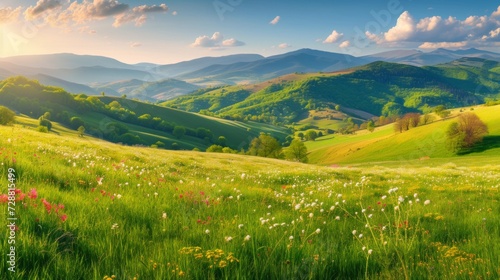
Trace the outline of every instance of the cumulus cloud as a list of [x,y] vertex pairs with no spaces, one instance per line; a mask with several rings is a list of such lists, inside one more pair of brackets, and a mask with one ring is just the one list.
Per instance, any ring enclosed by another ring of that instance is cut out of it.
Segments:
[[283,49],[289,48],[292,46],[287,43],[282,43],[278,45],[278,48]]
[[385,39],[390,42],[397,41],[405,40],[410,38],[413,34],[415,30],[415,24],[413,19],[409,12],[405,11],[400,16],[397,21],[396,26],[392,27],[389,31],[385,33]]
[[337,42],[342,39],[344,34],[342,33],[340,33],[335,30],[333,30],[331,34],[322,42],[325,43],[333,43]]
[[232,47],[242,46],[246,44],[233,38],[232,38],[224,40],[223,36],[220,32],[216,32],[210,37],[206,35],[200,36],[196,38],[194,43],[190,45],[194,47],[211,48]]
[[351,44],[349,40],[345,40],[347,41],[343,41],[339,46],[341,48],[346,48],[350,46]]
[[61,7],[62,5],[60,1],[58,0],[39,0],[34,7],[32,6],[28,7],[24,13],[26,18],[30,19],[34,18],[39,15],[46,11]]
[[14,8],[8,7],[6,8],[0,8],[0,23],[5,23],[17,20],[22,10],[22,8],[20,7]]
[[500,6],[499,6],[496,11],[492,13],[492,17],[499,17],[500,15]]
[[135,7],[130,11],[126,13],[119,15],[115,17],[115,21],[112,26],[118,27],[126,23],[134,21],[136,26],[142,26],[148,18],[146,14],[151,13],[165,13],[169,10],[166,4],[162,4],[158,6],[156,5],[149,6],[145,5]]
[[408,11],[404,11],[399,17],[395,25],[386,32],[379,34],[374,34],[367,31],[365,34],[368,39],[378,44],[383,44],[418,43],[422,49],[441,48],[456,48],[478,46],[482,46],[488,42],[499,42],[500,38],[497,30],[500,29],[500,21],[494,18],[495,12],[490,16],[470,16],[463,20],[452,17],[443,18],[439,16],[433,16],[420,19],[415,19]]
[[280,16],[276,16],[273,20],[269,22],[270,24],[275,25],[280,21]]

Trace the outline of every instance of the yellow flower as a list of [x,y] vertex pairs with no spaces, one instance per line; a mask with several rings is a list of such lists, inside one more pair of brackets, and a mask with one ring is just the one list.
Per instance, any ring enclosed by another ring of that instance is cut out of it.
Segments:
[[227,262],[223,260],[222,259],[219,263],[219,267],[222,268],[226,267],[227,266]]

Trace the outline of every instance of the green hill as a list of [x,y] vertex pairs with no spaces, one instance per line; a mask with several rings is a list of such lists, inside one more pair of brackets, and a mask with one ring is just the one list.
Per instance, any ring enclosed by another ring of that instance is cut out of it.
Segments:
[[[500,116],[498,112],[500,106],[475,106],[472,112],[478,115],[482,121],[488,125],[489,135],[471,152],[464,155],[457,156],[446,149],[446,143],[445,132],[451,122],[461,113],[459,108],[452,110],[452,114],[447,120],[438,120],[426,125],[416,127],[402,133],[394,132],[394,125],[390,124],[382,127],[376,128],[374,132],[369,132],[365,130],[359,131],[354,135],[330,135],[320,138],[315,141],[307,141],[306,145],[310,153],[309,158],[311,163],[326,164],[339,164],[343,165],[364,164],[372,165],[382,163],[396,165],[437,165],[448,162],[458,163],[484,161],[496,162],[500,157]],[[468,112],[470,108],[464,108]]]
[[[38,118],[46,112],[51,112],[50,120],[74,129],[84,125],[87,134],[114,142],[119,142],[132,145],[152,145],[159,141],[165,144],[165,148],[184,149],[198,148],[204,150],[221,136],[226,138],[227,145],[235,149],[246,148],[252,139],[262,132],[269,133],[279,139],[284,140],[288,130],[268,125],[251,122],[244,123],[200,115],[154,105],[128,99],[100,96],[73,95],[60,88],[44,86],[35,81],[20,77],[15,77],[0,82],[0,103],[32,118]],[[174,135],[174,127],[183,127],[186,132],[182,135]]]
[[484,103],[486,97],[497,96],[500,92],[500,75],[498,71],[500,63],[476,58],[464,58],[451,63],[430,67],[418,67],[407,65],[383,62],[375,62],[338,73],[301,74],[290,75],[253,86],[233,86],[201,91],[191,95],[180,97],[161,104],[193,112],[198,112],[236,119],[256,120],[276,124],[289,124],[300,121],[307,117],[310,110],[334,109],[335,105],[340,105],[341,111],[349,115],[366,119],[366,115],[387,116],[417,111],[428,112],[433,106],[442,105],[450,108]]

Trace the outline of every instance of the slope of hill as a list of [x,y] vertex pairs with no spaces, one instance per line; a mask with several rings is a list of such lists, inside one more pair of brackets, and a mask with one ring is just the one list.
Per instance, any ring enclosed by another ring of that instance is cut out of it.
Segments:
[[105,92],[106,95],[117,96],[125,95],[129,98],[136,98],[140,100],[151,101],[166,100],[195,91],[195,90],[199,89],[199,86],[175,79],[169,78],[157,81],[145,81],[136,79],[119,81],[108,83],[95,83],[91,85],[97,92]]
[[32,55],[16,56],[0,58],[0,62],[7,62],[21,66],[36,68],[57,69],[70,69],[82,67],[91,67],[98,66],[107,68],[124,69],[136,69],[133,65],[126,64],[112,58],[102,56],[88,55],[80,55],[68,53],[60,53],[58,54]]
[[[287,131],[281,128],[249,122],[245,123],[219,119],[153,105],[127,99],[101,96],[72,95],[60,88],[43,86],[37,82],[21,77],[15,77],[0,82],[0,104],[7,106],[20,113],[25,114],[33,118],[38,118],[46,112],[51,112],[51,120],[75,129],[81,126],[85,127],[86,133],[112,141],[130,144],[152,145],[161,140],[169,148],[191,149],[196,148],[204,150],[221,136],[225,136],[227,145],[235,149],[246,148],[250,141],[262,132],[269,133],[282,140],[286,137]],[[185,132],[180,135],[174,135],[175,127],[183,127]],[[174,147],[172,143],[177,143],[179,147]]]
[[[339,105],[352,115],[363,118],[364,113],[390,116],[412,111],[428,111],[432,106],[443,105],[449,108],[483,103],[485,97],[497,94],[500,89],[500,76],[495,71],[500,63],[475,58],[461,60],[433,67],[417,67],[408,65],[383,62],[375,62],[343,72],[301,75],[297,74],[272,80],[252,86],[237,86],[208,89],[166,102],[164,105],[195,112],[201,112],[239,119],[258,119],[265,122],[288,124],[299,121],[306,116],[309,110],[322,108],[331,109]],[[471,74],[463,76],[456,74],[464,71]],[[351,109],[359,110],[358,114],[353,113]]]
[[[459,160],[462,164],[480,161],[495,163],[500,156],[500,113],[499,115],[500,105],[487,107],[480,106],[452,109],[452,114],[447,120],[439,120],[427,125],[420,126],[401,133],[396,133],[392,124],[377,128],[373,133],[364,130],[358,132],[354,135],[329,135],[314,141],[309,141],[305,144],[310,152],[309,157],[310,162],[327,165],[331,164],[352,165],[367,164],[371,165],[383,162],[387,165],[403,166],[416,165],[440,165],[450,161],[455,162]],[[481,120],[486,123],[489,129],[489,134],[472,152],[458,156],[447,150],[445,133],[449,125],[464,110],[469,112],[471,107]],[[424,161],[418,159],[425,159]]]

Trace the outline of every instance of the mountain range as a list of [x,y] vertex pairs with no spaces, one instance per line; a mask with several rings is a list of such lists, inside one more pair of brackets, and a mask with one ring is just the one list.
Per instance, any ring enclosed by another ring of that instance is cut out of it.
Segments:
[[343,70],[377,61],[393,62],[417,66],[427,66],[447,63],[465,57],[480,58],[500,62],[500,54],[476,49],[458,50],[439,49],[429,52],[424,52],[417,50],[397,50],[358,57],[342,54],[309,49],[302,49],[282,54],[266,57],[256,54],[241,54],[217,57],[205,57],[173,64],[163,65],[151,63],[127,64],[108,57],[62,53],[58,54],[19,56],[0,58],[0,80],[10,76],[21,75],[40,80],[44,84],[63,87],[72,93],[83,93],[93,95],[103,92],[107,95],[114,96],[125,95],[148,101],[168,100],[193,91],[201,87],[258,83],[284,75],[294,73],[330,72]]

